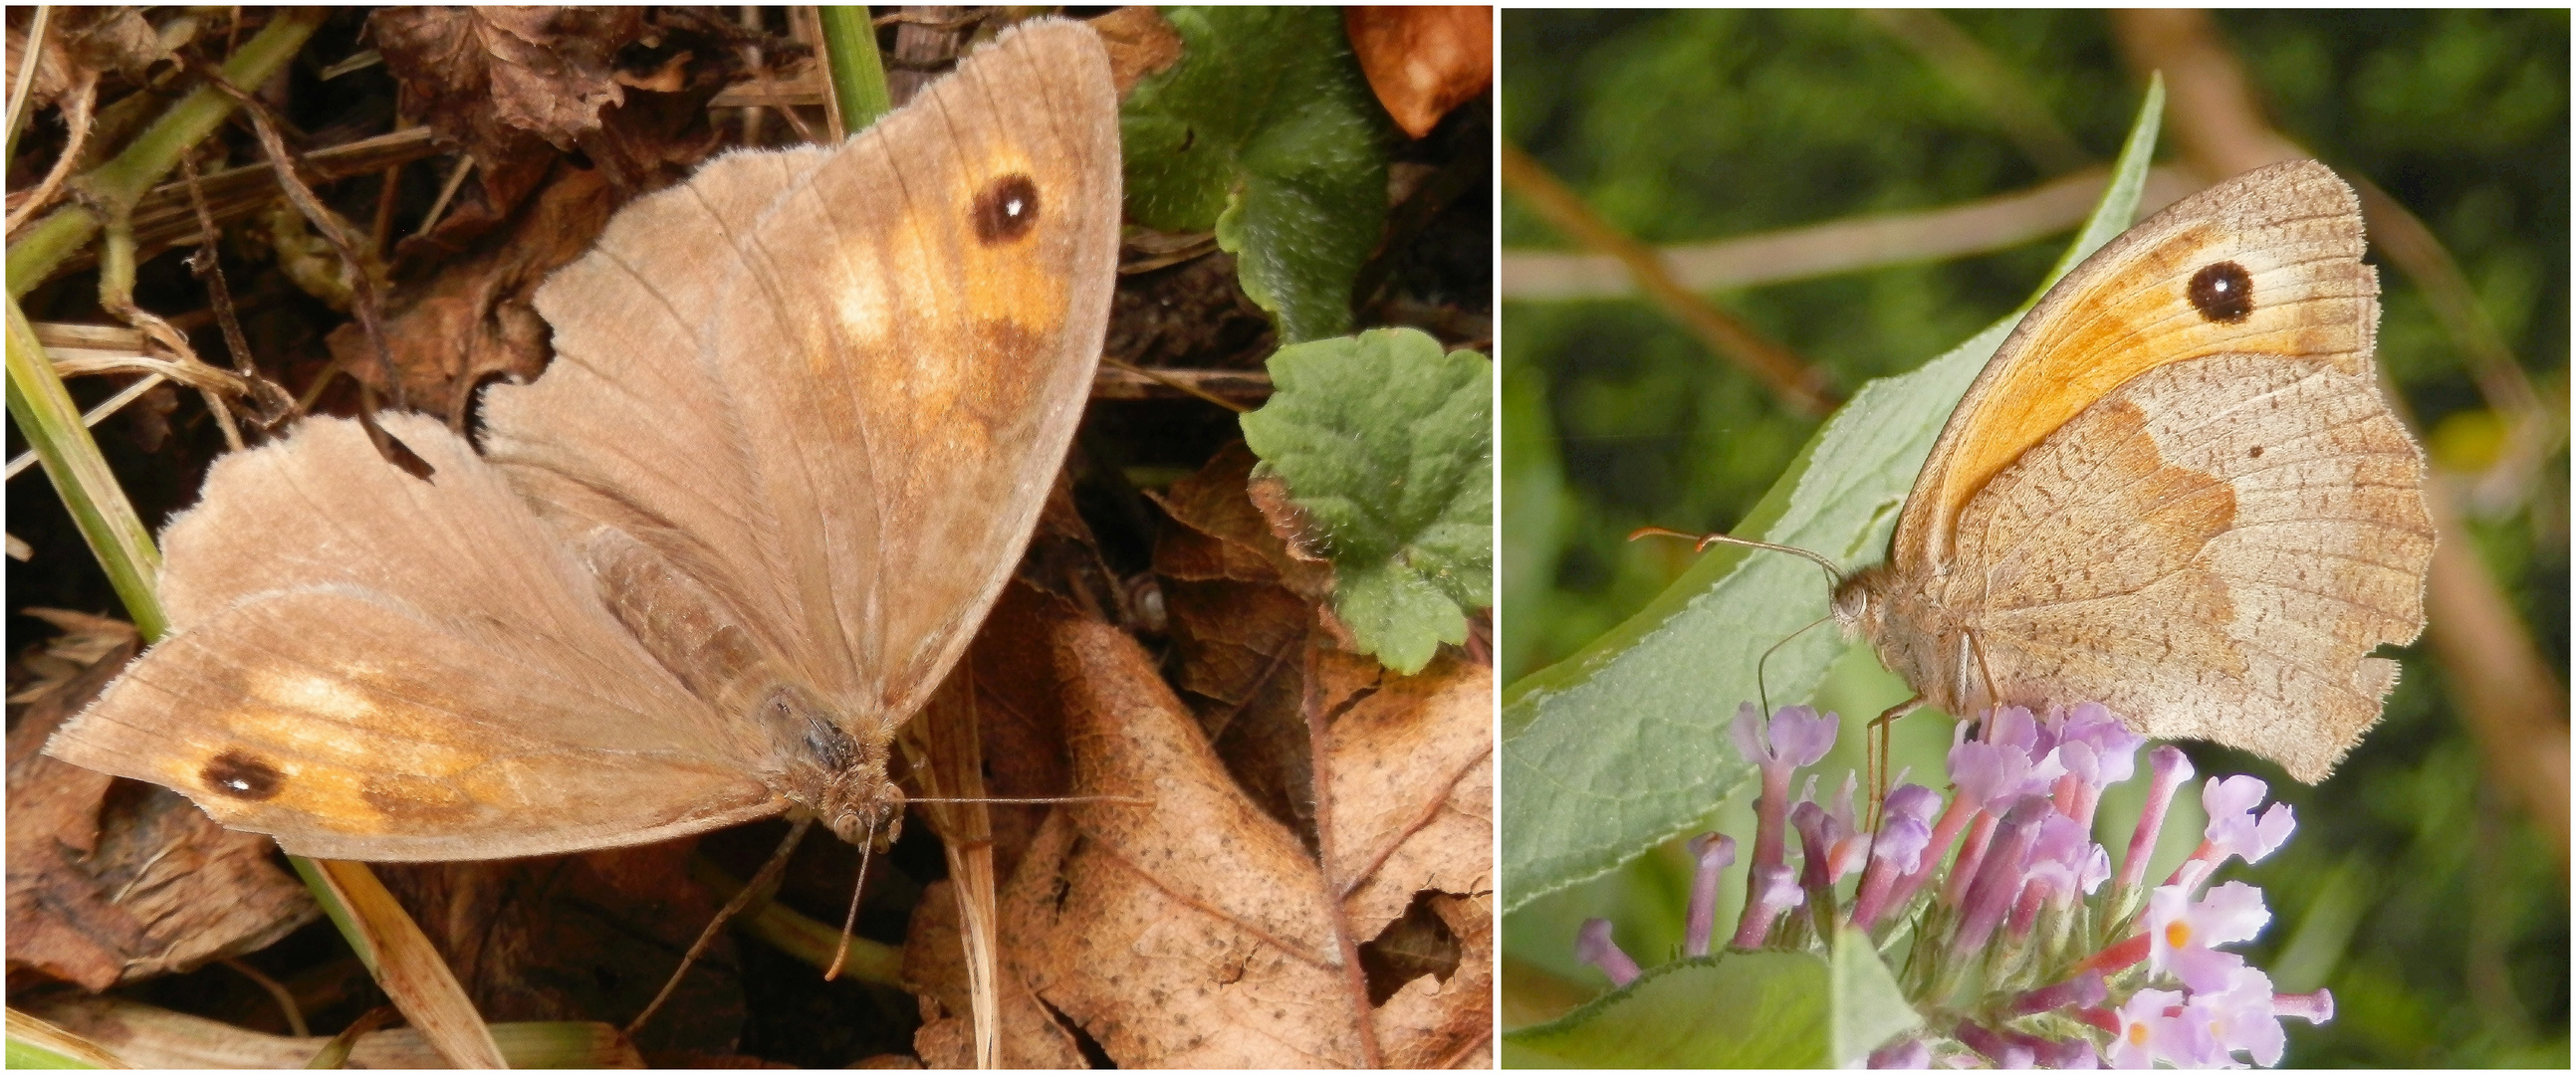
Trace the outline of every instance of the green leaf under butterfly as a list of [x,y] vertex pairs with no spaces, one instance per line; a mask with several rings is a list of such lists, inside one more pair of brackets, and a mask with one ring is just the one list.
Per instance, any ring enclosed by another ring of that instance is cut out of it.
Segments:
[[1350,50],[1337,9],[1284,7],[1182,8],[1162,12],[1183,41],[1182,58],[1173,68],[1138,85],[1121,110],[1127,211],[1134,222],[1165,231],[1214,232],[1221,248],[1235,255],[1245,294],[1277,318],[1284,341],[1303,342],[1349,331],[1354,279],[1381,236],[1387,210],[1386,155],[1391,130]]
[[1467,612],[1492,603],[1491,362],[1473,351],[1444,352],[1436,339],[1412,329],[1382,329],[1280,349],[1268,362],[1275,388],[1269,403],[1241,419],[1246,442],[1262,461],[1254,476],[1278,478],[1313,530],[1304,543],[1327,553],[1336,571],[1334,609],[1363,650],[1402,674],[1420,671],[1442,642],[1464,642]]
[[1810,952],[1750,951],[1676,960],[1647,970],[1635,980],[1554,1021],[1504,1035],[1502,1063],[1510,1067],[1592,1067],[1801,1068],[1857,1066],[1872,1051],[1922,1022],[1865,936],[1846,931],[1830,957]]
[[[1756,669],[1765,651],[1827,613],[1828,586],[1814,565],[1793,557],[1722,546],[1714,548],[1642,611],[1576,655],[1514,683],[1503,700],[1502,907],[1507,912],[1537,897],[1605,872],[1657,844],[1687,831],[1750,778],[1753,769],[1729,747],[1724,729],[1739,704],[1757,698]],[[1881,558],[1903,498],[1955,403],[2022,315],[2017,311],[1911,373],[1870,382],[1824,425],[1740,526],[1737,533],[1820,552],[1849,569]],[[2128,226],[2150,164],[2163,98],[2160,81],[2152,85],[2102,201],[2047,280],[2048,284]],[[1807,698],[1845,645],[1828,627],[1799,634],[1770,655],[1766,682],[1774,706]]]

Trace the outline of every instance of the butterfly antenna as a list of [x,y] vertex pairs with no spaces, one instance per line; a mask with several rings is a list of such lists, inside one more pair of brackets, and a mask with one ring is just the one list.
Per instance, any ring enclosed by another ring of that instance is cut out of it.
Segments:
[[1655,526],[1645,526],[1632,531],[1627,538],[1632,541],[1645,537],[1668,537],[1694,541],[1696,552],[1703,552],[1711,545],[1726,544],[1791,554],[1810,560],[1824,570],[1828,577],[1830,589],[1838,589],[1844,580],[1844,573],[1833,561],[1813,551],[1791,546],[1740,538],[1721,533],[1691,534]]
[[1814,620],[1798,629],[1766,649],[1757,662],[1757,690],[1762,706],[1762,713],[1767,720],[1772,711],[1768,705],[1766,672],[1767,662],[1774,653],[1804,632],[1832,619],[1829,615]]
[[765,899],[773,892],[778,879],[796,847],[814,822],[810,816],[793,821],[787,835],[767,862],[718,912],[685,954],[679,966],[646,1008],[627,1025],[623,1033],[631,1040],[671,997],[689,969],[709,945],[722,927],[757,899]]
[[833,961],[824,974],[824,981],[835,981],[844,966],[864,886],[865,876],[873,846],[875,823],[871,819],[861,846],[862,856],[849,907],[838,941]]
[[1032,805],[1081,803],[1109,803],[1150,806],[1155,804],[1155,799],[1143,797],[1108,795],[1087,796],[938,798],[906,797],[909,803],[970,803]]

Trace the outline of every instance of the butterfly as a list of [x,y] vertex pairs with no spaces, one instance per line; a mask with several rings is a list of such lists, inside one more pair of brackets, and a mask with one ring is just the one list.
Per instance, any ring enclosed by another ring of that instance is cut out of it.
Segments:
[[2102,247],[2053,286],[2007,338],[1956,406],[1907,496],[1884,564],[1862,569],[1836,586],[1833,613],[1916,691],[1896,712],[1923,703],[1963,716],[1995,707],[2099,702],[2144,735],[2212,740],[2271,758],[2303,782],[2321,781],[2376,719],[2399,670],[2374,648],[2411,643],[2424,627],[2423,590],[2434,544],[2421,450],[2381,396],[2373,356],[2379,295],[2354,192],[2324,165],[2302,159],[2248,172],[2181,200]]
[[368,861],[491,859],[638,845],[796,810],[853,843],[890,842],[905,801],[886,773],[891,739],[955,664],[1025,546],[1087,399],[1108,318],[1121,210],[1118,104],[1103,46],[1081,23],[1043,19],[1008,31],[910,103],[839,146],[732,154],[618,213],[593,250],[546,281],[534,303],[554,329],[554,362],[535,382],[486,390],[479,448],[427,417],[389,413],[381,426],[429,468],[425,479],[385,461],[356,422],[314,417],[277,442],[217,461],[198,505],[168,525],[160,592],[174,629],[53,738],[47,751],[83,767],[174,787],[226,826],[271,834],[291,853]]

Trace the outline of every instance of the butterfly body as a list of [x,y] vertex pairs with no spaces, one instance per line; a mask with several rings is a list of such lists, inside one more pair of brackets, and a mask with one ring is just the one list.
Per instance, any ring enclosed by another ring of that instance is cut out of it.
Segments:
[[2377,321],[2376,277],[2362,262],[2361,221],[2352,191],[2316,162],[2294,161],[2251,172],[2181,201],[2107,245],[2051,289],[1998,350],[1946,424],[1900,515],[1887,563],[1855,573],[1837,589],[1834,614],[1930,705],[1963,717],[1994,707],[2100,702],[2145,735],[2212,739],[2272,757],[2302,781],[2320,780],[2376,718],[2397,666],[2371,650],[2411,642],[2423,627],[2422,592],[2433,544],[2420,450],[2380,396],[2371,354]]
[[164,531],[163,602],[175,629],[47,744],[74,764],[177,788],[227,826],[270,833],[300,855],[373,861],[505,858],[644,843],[802,809],[850,841],[890,840],[904,804],[886,769],[891,740],[955,663],[1016,563],[1067,449],[1093,380],[1114,281],[1120,208],[1117,100],[1102,45],[1083,24],[1041,19],[1008,31],[906,105],[840,146],[732,154],[619,212],[591,252],[548,278],[534,303],[553,328],[555,357],[541,378],[484,392],[482,450],[422,415],[383,414],[381,426],[429,468],[424,479],[386,462],[355,422],[314,417],[279,441],[217,461],[201,501]]

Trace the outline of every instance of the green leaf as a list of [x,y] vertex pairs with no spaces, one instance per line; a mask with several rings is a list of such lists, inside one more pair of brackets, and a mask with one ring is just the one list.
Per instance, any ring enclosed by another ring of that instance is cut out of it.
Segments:
[[1122,126],[1127,211],[1132,221],[1165,231],[1213,231],[1221,247],[1236,256],[1245,293],[1277,319],[1284,340],[1294,343],[1334,336],[1350,330],[1353,280],[1380,237],[1386,213],[1386,153],[1390,127],[1352,56],[1337,9],[1309,7],[1170,8],[1162,12],[1183,40],[1183,57],[1173,68],[1139,85],[1124,104]]
[[[1503,909],[1507,912],[1538,896],[1597,875],[1690,828],[1744,784],[1753,770],[1728,746],[1724,728],[1740,703],[1758,699],[1757,662],[1777,643],[1764,672],[1774,707],[1807,698],[1845,645],[1829,627],[1797,633],[1827,614],[1828,586],[1814,565],[1792,556],[1716,546],[1646,608],[1572,657],[1522,679],[1506,692],[1503,719]],[[1881,558],[1903,498],[1958,398],[2019,319],[2017,311],[1911,373],[1870,382],[1824,425],[1738,528],[1738,533],[1819,552],[1848,569]],[[2143,188],[2163,99],[2159,80],[2150,89],[2104,198],[2050,278],[2050,282],[2125,228]]]
[[1514,1031],[1503,1037],[1503,1065],[1510,1067],[1597,1067],[1804,1068],[1856,1066],[1869,1052],[1922,1023],[1864,935],[1846,930],[1831,957],[1807,952],[1753,951],[1677,960],[1649,969],[1625,987],[1604,995],[1553,1022]]
[[1334,612],[1350,627],[1360,647],[1400,673],[1418,672],[1440,643],[1465,641],[1467,611],[1491,604],[1491,363],[1475,351],[1444,352],[1434,338],[1412,329],[1378,329],[1355,336],[1284,347],[1267,363],[1276,388],[1266,406],[1240,419],[1247,444],[1263,460],[1254,477],[1277,476],[1313,525],[1336,570]]

